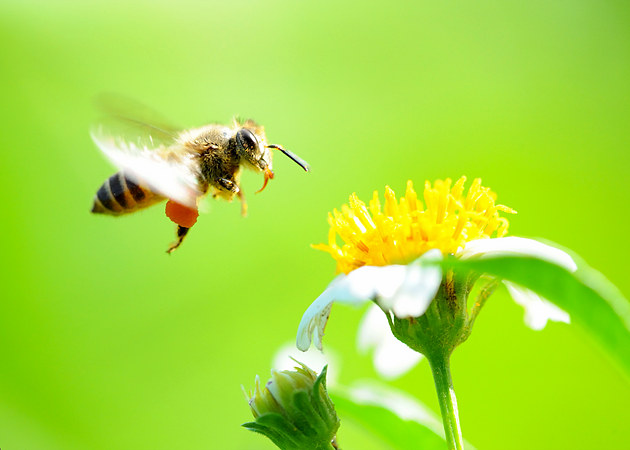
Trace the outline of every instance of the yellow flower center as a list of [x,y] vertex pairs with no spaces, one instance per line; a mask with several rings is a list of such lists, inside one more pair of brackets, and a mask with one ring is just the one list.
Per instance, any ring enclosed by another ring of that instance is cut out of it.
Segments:
[[[363,265],[380,266],[395,264],[406,264],[414,260],[430,249],[440,249],[443,254],[454,254],[463,249],[467,242],[478,239],[505,236],[509,225],[508,219],[499,216],[499,212],[517,213],[509,207],[495,204],[496,194],[488,188],[481,185],[481,179],[475,179],[467,192],[463,192],[466,177],[462,177],[453,185],[451,179],[436,180],[433,185],[426,180],[423,196],[424,203],[418,198],[411,181],[407,182],[406,196],[397,201],[394,191],[387,186],[385,190],[385,203],[383,208],[376,190],[368,206],[353,193],[349,199],[349,203],[342,205],[341,212],[335,209],[328,217],[330,227],[328,244],[312,245],[317,249],[329,252],[337,262],[337,272],[348,273]],[[343,240],[343,245],[338,246],[337,235]]]

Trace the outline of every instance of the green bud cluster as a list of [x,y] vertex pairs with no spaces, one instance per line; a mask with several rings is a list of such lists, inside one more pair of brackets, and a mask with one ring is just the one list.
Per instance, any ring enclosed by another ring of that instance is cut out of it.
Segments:
[[280,448],[284,450],[314,450],[335,448],[333,442],[340,423],[331,400],[327,392],[325,381],[327,367],[324,367],[319,377],[313,370],[302,364],[293,371],[271,371],[271,379],[261,387],[260,378],[256,377],[254,391],[249,396],[249,404],[255,421],[243,424],[243,427],[266,436]]

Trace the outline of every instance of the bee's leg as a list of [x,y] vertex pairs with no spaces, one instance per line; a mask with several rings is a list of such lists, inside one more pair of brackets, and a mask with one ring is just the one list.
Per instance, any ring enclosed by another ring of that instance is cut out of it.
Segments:
[[244,218],[247,214],[247,204],[244,195],[242,191],[236,182],[225,178],[218,178],[217,183],[224,189],[232,193],[233,194],[237,194],[241,203],[241,214]]
[[234,181],[224,178],[217,178],[217,183],[224,189],[233,193],[237,193],[241,191],[240,190],[238,186]]
[[167,248],[167,253],[171,253],[177,248],[180,246],[188,232],[190,228],[185,227],[178,225],[177,230],[177,239],[175,242],[171,243],[168,249]]
[[177,234],[177,241],[170,245],[166,253],[170,253],[180,246],[188,231],[196,222],[198,215],[198,210],[178,203],[172,200],[168,200],[165,211],[167,216],[176,224],[178,225]]
[[240,190],[237,194],[241,203],[241,213],[242,217],[246,217],[247,215],[247,203],[245,197],[245,196],[242,190]]

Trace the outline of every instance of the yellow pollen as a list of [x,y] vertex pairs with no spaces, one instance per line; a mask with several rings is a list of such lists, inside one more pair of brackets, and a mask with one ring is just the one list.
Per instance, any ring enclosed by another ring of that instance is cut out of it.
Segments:
[[[431,249],[439,249],[444,254],[454,254],[463,249],[467,242],[478,239],[505,236],[509,225],[508,219],[499,216],[499,212],[513,214],[517,212],[506,206],[495,204],[496,194],[488,188],[481,185],[481,179],[475,179],[466,193],[464,186],[467,177],[462,177],[453,184],[451,179],[437,180],[432,184],[426,180],[423,195],[424,203],[419,199],[411,181],[407,182],[405,195],[397,201],[395,193],[388,185],[385,189],[385,204],[381,204],[377,191],[367,206],[355,193],[351,195],[347,204],[329,214],[328,221],[330,226],[328,244],[313,245],[314,248],[328,252],[337,261],[337,272],[348,273],[363,265],[380,266],[394,264],[407,264]],[[337,238],[344,242],[340,246]]]

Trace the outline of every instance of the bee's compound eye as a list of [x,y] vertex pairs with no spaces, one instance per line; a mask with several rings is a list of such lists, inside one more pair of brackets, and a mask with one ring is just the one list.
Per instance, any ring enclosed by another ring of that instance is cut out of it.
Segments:
[[258,142],[255,136],[252,132],[245,128],[241,128],[237,133],[236,138],[239,145],[245,149],[250,151],[256,149],[258,146]]

